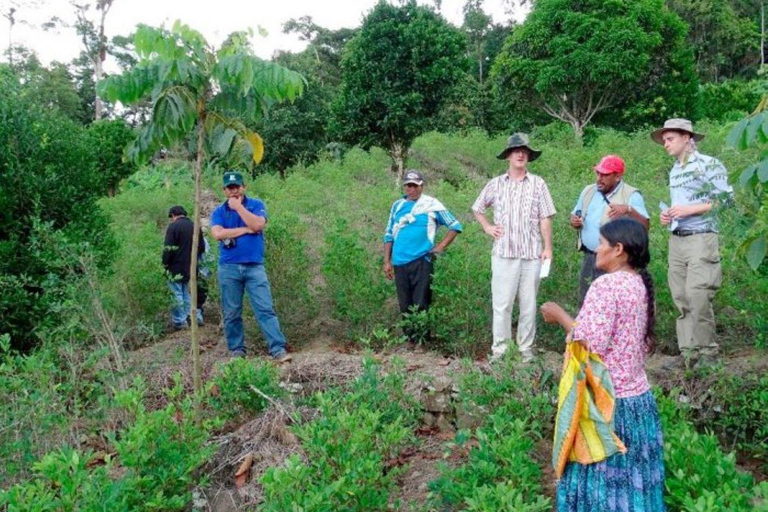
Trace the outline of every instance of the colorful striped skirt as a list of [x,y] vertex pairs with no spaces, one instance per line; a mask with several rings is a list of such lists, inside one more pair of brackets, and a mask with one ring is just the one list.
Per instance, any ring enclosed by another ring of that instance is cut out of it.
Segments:
[[557,512],[662,512],[666,511],[663,499],[665,485],[664,478],[663,442],[657,406],[652,391],[634,397],[616,399],[614,415],[614,430],[627,447],[627,454],[616,454],[598,463],[586,465],[568,462],[557,487]]

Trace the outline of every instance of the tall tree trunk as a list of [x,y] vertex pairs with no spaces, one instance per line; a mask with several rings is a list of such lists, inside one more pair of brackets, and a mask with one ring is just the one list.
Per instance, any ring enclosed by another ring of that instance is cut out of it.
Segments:
[[194,389],[196,393],[200,393],[202,389],[200,354],[200,345],[197,318],[198,295],[197,289],[198,248],[200,232],[200,207],[202,166],[204,158],[204,137],[205,133],[204,126],[206,114],[205,109],[199,109],[197,128],[197,147],[195,169],[194,226],[193,239],[190,266],[190,278],[189,282],[190,304],[191,336],[191,344],[193,363],[193,371]]
[[404,177],[405,161],[405,157],[407,152],[407,148],[401,143],[394,143],[390,151],[390,156],[393,162],[392,171],[397,175],[398,179]]
[[583,136],[584,124],[579,120],[572,120],[571,124],[574,130],[574,134],[578,143],[580,144],[583,143]]

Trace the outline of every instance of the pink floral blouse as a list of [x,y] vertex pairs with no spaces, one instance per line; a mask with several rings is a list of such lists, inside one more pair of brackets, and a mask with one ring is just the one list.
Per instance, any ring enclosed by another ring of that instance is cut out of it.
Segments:
[[601,276],[592,283],[576,320],[577,325],[572,332],[573,340],[586,340],[590,350],[601,356],[611,374],[617,399],[640,395],[650,389],[645,369],[646,346],[644,340],[647,322],[647,292],[640,276],[626,271],[619,271]]

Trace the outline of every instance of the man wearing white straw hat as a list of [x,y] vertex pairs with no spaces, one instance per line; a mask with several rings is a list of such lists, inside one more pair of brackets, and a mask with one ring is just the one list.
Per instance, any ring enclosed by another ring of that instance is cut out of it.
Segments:
[[678,346],[687,365],[698,361],[702,364],[711,363],[716,359],[719,348],[715,338],[715,321],[712,302],[715,293],[722,281],[717,220],[712,210],[719,203],[732,201],[733,189],[727,182],[727,172],[722,163],[716,159],[698,152],[696,143],[705,136],[694,131],[692,123],[685,119],[668,119],[662,128],[651,133],[651,139],[664,146],[669,155],[676,158],[669,177],[671,207],[661,204],[660,222],[670,230],[668,280],[673,299],[680,313],[676,323]]

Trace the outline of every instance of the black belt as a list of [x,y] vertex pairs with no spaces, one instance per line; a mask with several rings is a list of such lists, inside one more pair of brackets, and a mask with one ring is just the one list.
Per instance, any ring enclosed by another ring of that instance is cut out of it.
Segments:
[[715,233],[715,231],[709,230],[694,231],[690,230],[684,230],[676,229],[672,231],[673,235],[680,237],[685,237],[694,235],[711,233]]

